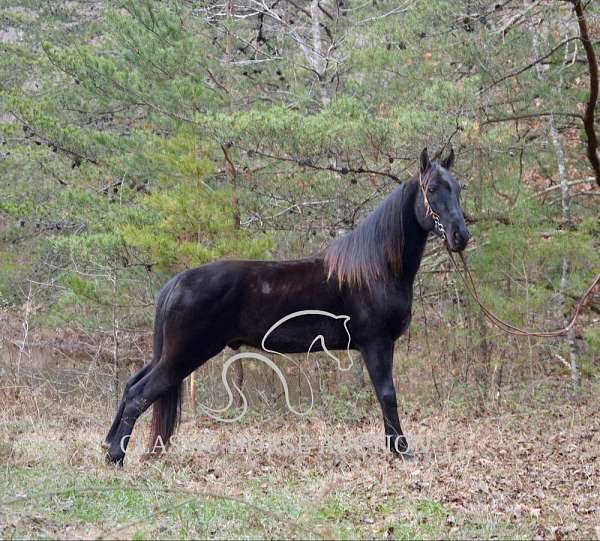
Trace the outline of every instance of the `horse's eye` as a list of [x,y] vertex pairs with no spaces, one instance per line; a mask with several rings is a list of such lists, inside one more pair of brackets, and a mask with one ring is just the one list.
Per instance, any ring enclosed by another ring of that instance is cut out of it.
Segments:
[[429,193],[434,193],[435,191],[435,186],[431,186],[427,188]]

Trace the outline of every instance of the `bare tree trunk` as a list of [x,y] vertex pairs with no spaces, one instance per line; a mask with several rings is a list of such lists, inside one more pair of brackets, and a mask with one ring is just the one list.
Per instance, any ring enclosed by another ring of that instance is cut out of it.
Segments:
[[196,375],[195,371],[190,374],[189,383],[189,387],[190,401],[193,415],[195,416],[197,409],[197,390]]
[[[598,141],[595,129],[595,119],[594,117],[599,94],[599,88],[598,61],[594,49],[593,43],[589,35],[584,9],[580,0],[571,0],[577,19],[580,32],[580,38],[585,51],[589,69],[589,96],[587,101],[583,118],[584,128],[587,138],[587,157],[594,171],[596,183],[600,188],[600,159],[598,156]],[[589,5],[589,1],[585,6]]]
[[562,218],[565,226],[569,226],[571,223],[571,200],[568,181],[566,175],[566,167],[564,151],[559,135],[558,130],[556,129],[554,117],[550,115],[549,124],[549,130],[552,143],[554,147],[558,165],[559,180],[560,184],[561,196]]
[[[561,204],[563,224],[566,229],[571,225],[571,199],[567,175],[566,162],[564,150],[555,122],[555,117],[551,115],[548,121],[549,134],[556,155],[561,193]],[[573,327],[568,331],[566,339],[569,351],[569,363],[572,385],[574,394],[579,390],[581,376],[578,365],[575,341],[575,331]],[[566,293],[570,271],[570,263],[566,256],[563,256],[561,268],[561,277],[559,289],[559,309],[563,314],[563,321],[565,325],[569,322],[566,307]],[[540,53],[540,47],[539,34],[532,28],[531,32],[534,53],[539,57]],[[536,64],[536,71],[538,79],[543,80],[543,75],[541,64]],[[565,47],[565,59],[569,53],[568,43]],[[561,72],[559,87],[562,89],[563,77]]]
[[[234,383],[241,392],[243,390],[244,382],[244,369],[241,358],[239,359],[233,364],[234,370]],[[240,393],[235,393],[235,401],[234,403],[235,407],[240,408],[243,406],[242,398]],[[226,348],[230,351],[233,352],[230,348]]]
[[365,388],[365,381],[363,367],[363,363],[362,356],[355,356],[353,362],[354,386],[355,390],[359,391]]
[[[578,392],[580,386],[581,376],[580,371],[578,366],[577,353],[575,341],[575,331],[573,326],[567,332],[566,340],[569,352],[569,360],[568,364],[570,368],[572,385],[574,394]],[[562,268],[560,288],[559,299],[559,305],[565,315],[563,322],[566,325],[569,319],[565,308],[566,302],[566,291],[570,269],[569,260],[565,257],[562,261]]]
[[[239,230],[241,226],[239,203],[237,195],[237,171],[229,155],[227,148],[224,145],[222,148],[225,159],[225,167],[232,189],[233,226],[235,230]],[[238,388],[242,391],[244,380],[244,370],[242,362],[242,359],[237,359],[234,363],[234,380]],[[236,393],[234,400],[235,407],[242,407],[243,403],[240,393]],[[226,348],[226,350],[233,351],[229,348]]]
[[322,49],[321,23],[320,20],[321,14],[319,4],[320,0],[312,0],[310,10],[312,25],[312,40],[311,63],[317,75],[320,96],[323,106],[327,105],[329,101],[325,78],[325,64]]
[[[237,170],[229,154],[228,148],[229,144],[224,142],[222,149],[224,156],[224,164],[227,176],[231,186],[232,192],[231,201],[233,213],[232,217],[234,230],[238,231],[241,227],[241,217],[237,189]],[[230,27],[232,22],[233,8],[233,4],[229,0],[228,9],[228,15],[230,24],[228,25],[226,47],[226,61],[229,65],[232,60],[232,39],[230,31]],[[244,380],[244,369],[241,358],[234,362],[234,381],[237,387],[242,391]],[[243,403],[240,393],[235,393],[234,404],[238,408],[242,407]],[[226,73],[226,87],[230,86],[228,75],[232,67],[229,67]],[[224,351],[232,352],[229,347]]]
[[117,271],[113,270],[110,275],[113,287],[112,323],[113,337],[113,360],[114,380],[115,402],[115,407],[118,408],[120,397],[119,350],[119,323],[117,305],[117,300],[118,282]]
[[21,367],[23,356],[25,355],[30,359],[30,354],[28,346],[29,327],[30,317],[33,305],[32,281],[29,281],[27,299],[25,303],[23,320],[22,324],[23,332],[23,337],[18,347],[18,351],[15,374],[16,372],[16,385],[19,386],[21,381]]
[[[571,223],[571,199],[566,175],[566,171],[564,151],[560,140],[559,135],[554,123],[554,118],[550,116],[550,132],[553,145],[557,156],[561,193],[562,215],[566,227]],[[566,339],[569,350],[569,364],[571,372],[571,378],[574,392],[578,391],[580,383],[580,373],[578,365],[576,348],[575,343],[575,330],[572,326],[567,333]],[[563,257],[562,261],[560,286],[559,295],[559,306],[561,311],[565,314],[564,321],[565,326],[568,322],[566,306],[566,293],[570,270],[570,264],[567,258]]]
[[[481,408],[485,408],[485,403],[489,395],[489,382],[493,382],[495,373],[491,371],[491,352],[488,337],[488,332],[487,321],[482,311],[475,306],[476,313],[474,314],[475,325],[469,325],[469,332],[477,327],[478,346],[474,366],[474,375],[480,392]],[[476,150],[477,159],[479,163],[485,163],[487,156],[484,155],[484,151],[480,145]],[[484,168],[479,168],[478,178],[480,189],[485,185]],[[483,204],[482,197],[485,190],[479,189],[477,195],[477,199],[476,205],[480,208]],[[483,118],[482,110],[478,108],[477,115],[479,119]],[[480,136],[483,136],[480,119],[478,122]],[[456,295],[458,300],[459,294],[457,290]]]

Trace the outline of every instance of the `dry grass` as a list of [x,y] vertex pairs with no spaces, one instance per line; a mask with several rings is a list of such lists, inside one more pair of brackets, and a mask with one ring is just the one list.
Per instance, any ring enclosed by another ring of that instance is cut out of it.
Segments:
[[24,400],[3,409],[0,443],[2,502],[0,521],[0,537],[180,537],[247,538],[278,537],[473,538],[489,536],[556,539],[593,537],[600,522],[600,420],[597,403],[562,404],[518,414],[507,411],[475,418],[440,412],[423,419],[412,413],[404,422],[418,456],[418,462],[406,465],[383,451],[383,437],[377,413],[358,422],[329,422],[317,416],[302,420],[292,415],[272,419],[247,418],[231,426],[203,419],[186,419],[179,432],[179,444],[159,461],[140,462],[143,448],[134,441],[124,470],[118,471],[104,465],[99,443],[108,425],[108,415],[55,404],[40,404],[40,396],[24,409]]

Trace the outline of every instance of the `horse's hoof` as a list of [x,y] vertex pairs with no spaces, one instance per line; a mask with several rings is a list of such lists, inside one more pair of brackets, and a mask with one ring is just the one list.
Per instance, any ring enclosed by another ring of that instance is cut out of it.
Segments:
[[415,454],[410,449],[406,449],[408,450],[399,453],[400,457],[402,458],[403,462],[409,463],[413,463],[417,461]]
[[105,456],[105,463],[110,466],[113,466],[117,468],[122,468],[124,463],[124,455],[120,454],[120,455],[113,456],[110,452],[107,452]]

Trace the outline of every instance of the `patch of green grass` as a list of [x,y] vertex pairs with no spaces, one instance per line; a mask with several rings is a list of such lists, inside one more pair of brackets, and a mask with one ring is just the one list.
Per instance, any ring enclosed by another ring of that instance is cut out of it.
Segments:
[[328,394],[322,397],[323,402],[319,407],[330,419],[341,422],[348,422],[361,420],[372,416],[377,406],[373,390],[367,386],[361,390],[352,389],[349,385],[339,385],[335,394]]
[[[5,469],[0,477],[0,488],[4,505],[0,509],[0,522],[7,525],[0,532],[0,536],[5,539],[29,537],[42,538],[55,535],[61,537],[67,530],[83,535],[90,531],[97,535],[139,538],[229,538],[264,537],[266,532],[281,536],[291,536],[295,530],[303,530],[283,523],[278,517],[289,517],[292,526],[294,515],[298,516],[301,508],[286,495],[280,496],[275,492],[261,494],[255,485],[246,499],[254,505],[245,505],[244,500],[235,501],[213,496],[200,490],[195,494],[185,490],[178,490],[174,479],[169,477],[169,473],[181,477],[181,471],[150,471],[147,479],[131,479],[126,473],[101,466],[85,471],[57,464],[45,465],[10,468],[10,473]],[[11,501],[22,496],[22,501]]]
[[488,517],[466,517],[455,513],[440,502],[428,499],[409,500],[393,497],[381,504],[371,507],[367,504],[367,495],[353,497],[347,493],[340,493],[323,504],[319,510],[319,515],[326,520],[335,536],[343,538],[362,537],[378,537],[387,536],[397,540],[455,538],[470,538],[474,539],[496,535],[509,538],[529,538],[529,533],[508,522]]

